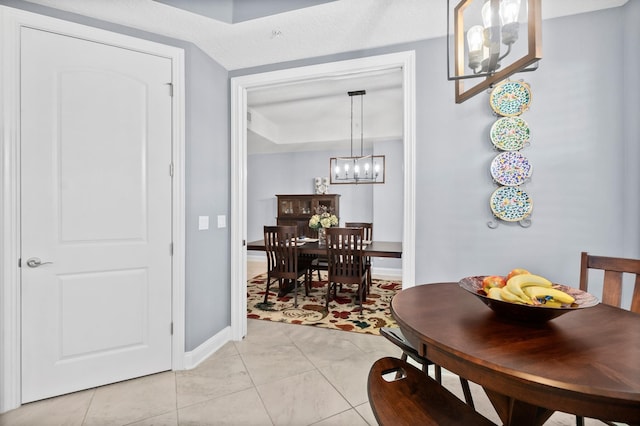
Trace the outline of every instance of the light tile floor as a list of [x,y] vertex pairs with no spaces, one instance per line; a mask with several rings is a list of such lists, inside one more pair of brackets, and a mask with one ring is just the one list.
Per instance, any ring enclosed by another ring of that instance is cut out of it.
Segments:
[[[27,404],[0,416],[0,425],[31,426],[64,425],[172,425],[315,425],[319,426],[342,425],[348,426],[377,425],[367,400],[366,380],[369,369],[374,361],[385,356],[399,356],[399,350],[384,337],[258,320],[249,320],[247,337],[242,341],[229,343],[194,369],[188,371],[166,372]],[[481,388],[471,383],[476,409],[495,422],[499,421]],[[462,394],[457,377],[445,371],[443,375],[443,384],[462,399]],[[552,426],[574,425],[575,417],[557,412],[546,424]],[[251,270],[250,277],[261,271]],[[588,419],[587,424],[601,424]]]

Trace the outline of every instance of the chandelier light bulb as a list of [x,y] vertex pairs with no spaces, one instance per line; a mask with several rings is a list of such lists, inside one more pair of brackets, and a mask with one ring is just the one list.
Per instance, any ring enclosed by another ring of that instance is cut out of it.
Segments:
[[354,176],[358,177],[360,169],[359,165],[357,164],[355,164],[354,167]]
[[477,25],[470,28],[467,33],[467,37],[469,53],[469,67],[474,70],[474,71],[480,67],[483,57],[484,33],[484,29],[481,25]]
[[469,52],[481,51],[483,46],[483,32],[484,28],[479,25],[475,25],[470,28],[467,33],[467,37]]
[[487,29],[493,26],[492,18],[493,12],[491,8],[491,0],[487,0],[484,4],[481,10],[482,19],[484,28]]
[[517,41],[518,37],[519,24],[518,19],[520,11],[520,0],[503,0],[501,4],[500,13],[500,17],[502,25],[502,43],[510,47],[514,43]]
[[521,0],[502,0],[500,8],[500,13],[501,23],[503,26],[508,24],[517,23],[520,11]]

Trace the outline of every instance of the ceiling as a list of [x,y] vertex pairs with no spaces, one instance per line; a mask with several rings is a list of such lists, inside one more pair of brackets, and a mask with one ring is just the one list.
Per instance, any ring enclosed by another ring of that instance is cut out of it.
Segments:
[[[376,141],[400,140],[402,136],[403,112],[402,70],[398,68],[379,72],[331,78],[268,88],[251,90],[246,97],[250,119],[248,123],[248,153],[304,151],[334,149],[348,149],[351,136],[351,98],[348,91],[365,90],[367,94],[353,97],[353,128],[354,152],[359,152],[359,143],[362,129],[366,148]],[[361,104],[364,126],[361,128]]]
[[[278,8],[257,18],[231,23],[151,0],[27,0],[29,2],[192,42],[228,70],[233,70],[300,59],[366,49],[444,36],[446,32],[446,0],[339,0],[322,3],[318,1],[306,0],[311,6],[282,12],[285,0],[270,2]],[[251,91],[248,97],[248,105],[252,120],[249,135],[249,153],[317,149],[319,141],[328,146],[343,146],[350,135],[350,100],[346,91],[366,89],[368,93],[364,97],[364,127],[367,140],[386,140],[401,137],[402,111],[401,74],[400,70],[388,74],[355,76]],[[543,19],[552,18],[620,6],[629,0],[542,0]],[[208,0],[218,6],[248,0]],[[269,1],[261,0],[260,8],[268,8]],[[182,0],[163,0],[179,6]]]

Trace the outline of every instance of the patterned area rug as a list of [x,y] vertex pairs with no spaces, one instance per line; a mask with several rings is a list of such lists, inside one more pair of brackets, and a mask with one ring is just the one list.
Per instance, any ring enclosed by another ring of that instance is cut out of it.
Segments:
[[281,297],[277,296],[278,284],[272,282],[267,303],[263,303],[266,285],[266,273],[250,279],[247,284],[247,317],[251,319],[258,319],[295,324],[308,325],[341,330],[379,335],[379,328],[388,326],[392,327],[397,326],[390,313],[390,303],[396,292],[401,290],[402,286],[401,281],[394,281],[373,279],[371,288],[361,314],[359,306],[355,301],[357,286],[343,286],[342,291],[338,291],[337,298],[330,301],[328,312],[325,308],[327,286],[326,281],[313,281],[309,296],[305,296],[304,286],[299,286],[298,293],[298,307],[294,308],[294,295],[292,291]]

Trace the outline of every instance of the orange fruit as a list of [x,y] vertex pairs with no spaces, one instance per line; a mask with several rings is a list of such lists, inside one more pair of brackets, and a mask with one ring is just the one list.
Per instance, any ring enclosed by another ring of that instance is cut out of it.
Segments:
[[500,288],[505,286],[506,285],[506,281],[504,277],[500,276],[492,275],[493,276],[488,276],[484,278],[482,283],[483,285],[483,289],[487,294],[489,293],[489,289],[493,287],[498,287]]

